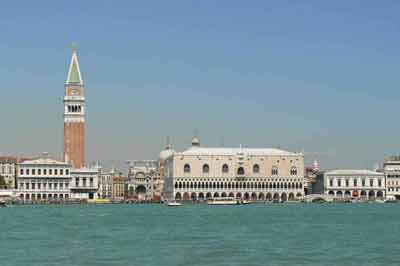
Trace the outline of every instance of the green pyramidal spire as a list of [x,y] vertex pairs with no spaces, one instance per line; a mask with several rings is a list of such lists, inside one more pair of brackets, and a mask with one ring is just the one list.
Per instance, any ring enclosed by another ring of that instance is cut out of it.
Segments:
[[72,55],[71,62],[69,68],[66,84],[72,84],[83,85],[83,83],[80,71],[79,64],[78,60],[77,53],[76,49],[74,49]]

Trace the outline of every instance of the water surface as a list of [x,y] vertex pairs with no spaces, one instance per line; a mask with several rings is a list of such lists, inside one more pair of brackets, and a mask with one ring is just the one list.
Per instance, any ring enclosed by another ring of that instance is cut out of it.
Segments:
[[249,266],[258,265],[400,265],[400,204],[276,204],[264,205],[259,204],[243,206],[223,206],[189,205],[173,208],[162,205],[107,205],[29,206],[5,208],[0,208],[0,266],[17,266],[116,265],[152,265],[156,266],[205,265]]

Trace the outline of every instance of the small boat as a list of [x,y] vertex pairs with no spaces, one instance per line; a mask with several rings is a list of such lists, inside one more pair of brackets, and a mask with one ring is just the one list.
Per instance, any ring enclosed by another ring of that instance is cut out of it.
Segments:
[[253,203],[252,201],[248,200],[244,200],[240,203],[244,205],[245,205]]
[[181,203],[177,202],[169,202],[168,201],[167,206],[172,207],[177,207],[183,205]]
[[382,199],[376,199],[375,202],[378,203],[385,203],[386,201]]
[[6,202],[2,200],[0,200],[0,207],[7,207]]
[[241,203],[233,197],[226,197],[224,198],[216,198],[208,200],[207,203],[209,205],[237,205]]

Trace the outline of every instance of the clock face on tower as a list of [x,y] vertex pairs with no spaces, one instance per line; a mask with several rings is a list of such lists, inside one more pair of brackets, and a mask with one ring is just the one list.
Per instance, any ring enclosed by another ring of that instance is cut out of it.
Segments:
[[80,90],[75,88],[71,88],[70,90],[69,88],[69,95],[74,96],[80,95]]

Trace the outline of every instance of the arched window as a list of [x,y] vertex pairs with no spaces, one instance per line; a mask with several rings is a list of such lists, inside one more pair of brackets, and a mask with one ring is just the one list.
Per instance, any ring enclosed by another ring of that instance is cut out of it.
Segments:
[[253,173],[259,173],[260,169],[259,165],[257,164],[256,163],[253,167]]
[[191,172],[191,168],[189,164],[185,164],[184,167],[184,173],[190,173]]
[[237,171],[237,174],[240,175],[244,175],[245,174],[244,169],[243,167],[239,167]]
[[290,171],[290,173],[292,176],[296,176],[297,174],[297,168],[296,167],[292,167]]
[[271,171],[271,175],[274,176],[278,175],[278,168],[275,166],[273,166]]
[[222,172],[224,173],[228,173],[229,172],[229,168],[227,164],[224,164],[222,167]]
[[208,164],[204,164],[202,170],[203,168],[203,173],[209,173],[209,165]]

